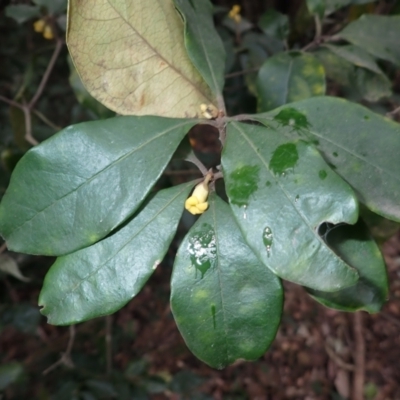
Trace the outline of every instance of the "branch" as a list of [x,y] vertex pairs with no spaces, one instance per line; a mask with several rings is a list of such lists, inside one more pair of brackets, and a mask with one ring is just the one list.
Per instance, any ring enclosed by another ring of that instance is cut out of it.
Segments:
[[355,364],[355,367],[353,383],[352,398],[354,400],[364,400],[363,392],[364,388],[365,372],[365,344],[363,334],[363,313],[359,311],[353,314],[353,327],[355,347],[354,355],[353,356]]
[[35,94],[31,100],[28,105],[29,109],[32,110],[34,106],[42,94],[45,87],[47,83],[56,61],[59,55],[63,45],[63,40],[59,39],[57,39],[56,46],[53,53],[42,79],[37,89]]
[[36,146],[39,142],[33,137],[32,132],[32,126],[31,113],[33,112],[46,123],[50,126],[56,129],[58,128],[53,124],[42,114],[38,111],[33,110],[35,105],[42,94],[48,82],[50,76],[61,50],[64,43],[63,39],[57,38],[56,45],[51,58],[45,72],[39,85],[34,95],[29,103],[23,102],[22,104],[13,100],[7,98],[3,96],[0,96],[0,100],[1,100],[12,106],[20,108],[24,112],[25,126],[25,140],[29,143]]
[[398,113],[400,112],[400,106],[391,111],[386,113],[386,116],[389,117],[393,117]]
[[62,354],[60,359],[44,371],[43,370],[43,375],[46,375],[57,368],[61,365],[65,365],[69,368],[73,368],[75,366],[74,365],[70,357],[74,342],[76,333],[74,324],[73,326],[72,324],[69,328],[70,335],[67,347],[65,352],[63,353]]

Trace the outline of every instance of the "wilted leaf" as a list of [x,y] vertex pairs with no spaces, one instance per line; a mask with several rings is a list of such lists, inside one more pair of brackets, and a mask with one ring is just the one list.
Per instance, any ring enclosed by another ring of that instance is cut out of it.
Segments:
[[112,117],[116,114],[95,99],[95,98],[91,96],[84,86],[76,70],[70,57],[68,55],[67,59],[70,71],[69,80],[70,85],[73,90],[76,97],[80,104],[87,109],[94,113],[95,117],[103,119]]
[[309,54],[298,52],[291,52],[289,53],[280,53],[267,59],[260,69],[258,75],[256,84],[258,97],[258,111],[268,111],[284,104],[314,96],[325,94],[325,77],[324,68],[315,57]]
[[72,324],[96,317],[113,313],[122,307],[138,293],[161,261],[166,253],[176,231],[183,209],[184,202],[194,183],[187,183],[182,185],[161,191],[141,209],[137,215],[122,228],[112,235],[94,245],[63,257],[58,258],[47,274],[44,283],[39,299],[39,305],[43,306],[42,313],[47,316],[49,323],[56,325]]
[[142,1],[116,0],[100,0],[95,3],[77,0],[70,0],[67,40],[71,56],[84,84],[90,93],[107,107],[121,114],[131,114],[142,115],[151,114],[172,117],[193,117],[199,114],[201,103],[214,103],[214,99],[209,88],[189,59],[184,44],[184,28],[182,20],[176,10],[172,0],[150,0]]
[[138,207],[163,171],[183,137],[196,121],[183,119],[171,119],[159,117],[119,117],[106,120],[87,122],[68,127],[41,144],[30,150],[21,160],[15,169],[9,186],[0,206],[0,230],[11,250],[34,254],[57,255],[66,254],[97,242],[130,216]]
[[227,194],[234,214],[247,242],[262,262],[280,277],[313,288],[328,291],[335,291],[355,284],[358,276],[357,272],[340,259],[325,243],[318,233],[319,226],[325,222],[336,224],[343,222],[354,224],[358,217],[358,208],[356,199],[350,187],[337,175],[328,166],[314,147],[300,140],[289,141],[280,130],[239,123],[230,123],[228,127],[227,138],[222,157],[222,163]]
[[209,208],[190,230],[181,244],[175,261],[171,284],[171,307],[179,329],[191,351],[200,359],[215,368],[222,368],[239,359],[255,360],[265,352],[274,338],[279,325],[282,308],[282,287],[279,279],[263,265],[259,261],[245,242],[235,221],[228,205],[213,193],[209,200]]

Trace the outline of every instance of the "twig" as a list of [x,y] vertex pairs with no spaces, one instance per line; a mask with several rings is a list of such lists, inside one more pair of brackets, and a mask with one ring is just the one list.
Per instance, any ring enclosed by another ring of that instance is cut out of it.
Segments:
[[314,16],[315,26],[315,31],[316,29],[314,41],[319,42],[322,35],[322,25],[321,20],[319,16],[320,15],[315,14]]
[[386,113],[387,118],[388,117],[392,117],[396,115],[396,114],[400,112],[400,106],[391,111]]
[[190,153],[184,160],[192,163],[195,165],[196,165],[203,175],[203,176],[207,175],[208,171],[208,170],[204,165],[197,157],[194,153]]
[[110,315],[106,316],[106,332],[105,336],[106,352],[106,373],[108,376],[111,375],[112,369],[112,317],[113,316]]
[[62,128],[58,126],[51,121],[43,114],[39,111],[35,109],[31,111],[46,124],[53,129],[57,131],[61,130]]
[[260,66],[256,67],[250,68],[246,70],[238,71],[231,73],[225,75],[225,78],[230,78],[238,76],[247,74],[253,72],[257,72],[259,70]]
[[65,352],[63,353],[62,354],[60,359],[52,365],[45,370],[43,371],[43,375],[46,375],[57,368],[58,368],[59,365],[64,365],[70,368],[71,368],[75,367],[70,357],[74,342],[76,333],[74,324],[73,326],[72,324],[69,328],[70,335],[67,347]]
[[40,97],[41,96],[56,62],[62,48],[63,44],[64,43],[62,39],[57,39],[55,48],[49,63],[44,74],[42,79],[37,89],[35,94],[31,100],[28,106],[30,110],[32,110],[37,101]]
[[363,392],[364,388],[365,372],[365,344],[363,334],[363,315],[361,311],[354,313],[353,318],[353,329],[355,345],[355,349],[353,357],[355,363],[355,367],[353,383],[352,398],[354,400],[364,400]]
[[0,96],[0,100],[5,102],[12,106],[20,108],[23,111],[25,120],[25,140],[29,143],[36,146],[39,142],[33,137],[32,132],[32,126],[31,113],[33,112],[46,123],[54,128],[58,130],[58,128],[53,124],[42,114],[38,111],[34,111],[34,107],[44,90],[62,48],[64,42],[61,38],[57,38],[56,45],[48,65],[40,83],[34,95],[29,103],[23,102],[22,104],[15,101],[7,98],[3,96]]
[[347,363],[341,359],[327,343],[325,343],[325,349],[329,357],[341,368],[348,371],[354,371],[355,369],[354,365]]
[[302,48],[301,51],[305,52],[310,50],[321,45],[322,44],[329,42],[336,42],[341,40],[341,38],[337,36],[333,35],[334,36],[321,36],[318,38],[316,38],[311,42]]
[[0,254],[4,252],[7,248],[7,245],[5,241],[0,247]]
[[25,140],[35,146],[39,143],[32,135],[32,134],[31,111],[29,105],[30,104],[23,103],[23,107],[22,109],[24,114],[25,120]]
[[22,109],[25,107],[19,103],[5,97],[1,95],[0,96],[0,100],[5,102],[12,106],[17,107],[21,109]]

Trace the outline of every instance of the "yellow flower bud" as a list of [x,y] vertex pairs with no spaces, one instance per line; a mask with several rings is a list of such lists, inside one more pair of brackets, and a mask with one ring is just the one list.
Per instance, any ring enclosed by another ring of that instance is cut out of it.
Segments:
[[46,25],[43,32],[43,37],[46,39],[50,40],[54,38],[54,37],[51,27],[48,25]]
[[241,20],[241,14],[240,16],[241,6],[239,5],[234,5],[230,11],[229,12],[228,16],[232,19],[237,23],[239,23]]
[[42,19],[38,20],[33,24],[33,25],[35,32],[42,33],[45,28],[46,24],[44,20]]
[[198,184],[195,188],[192,194],[185,202],[185,207],[188,211],[194,215],[201,214],[208,209],[208,202],[206,201],[208,197],[209,191],[208,183],[212,177],[212,173],[209,173],[206,177],[204,181]]

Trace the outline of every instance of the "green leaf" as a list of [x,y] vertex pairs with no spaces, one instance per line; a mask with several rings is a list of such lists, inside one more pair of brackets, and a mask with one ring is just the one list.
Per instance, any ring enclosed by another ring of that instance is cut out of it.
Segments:
[[296,131],[301,136],[314,141],[326,160],[355,190],[360,201],[373,211],[387,218],[400,222],[400,165],[397,158],[400,153],[400,124],[380,116],[361,106],[342,99],[331,97],[320,97],[301,101],[279,109],[267,114],[254,116],[259,122],[269,125],[275,121],[283,132],[292,133]]
[[326,44],[324,46],[337,55],[343,58],[358,67],[362,67],[378,74],[383,74],[382,70],[380,69],[375,60],[370,54],[363,49],[357,46],[353,45],[338,46]]
[[115,116],[115,113],[107,108],[101,103],[91,96],[84,86],[78,74],[72,61],[70,56],[68,56],[67,59],[70,71],[69,80],[70,85],[73,90],[76,97],[79,103],[84,107],[94,113],[96,117],[103,119],[108,118]]
[[51,268],[46,276],[39,300],[39,305],[43,306],[42,313],[47,316],[49,324],[62,325],[72,324],[96,317],[113,313],[122,307],[138,293],[161,261],[166,253],[176,231],[184,207],[184,203],[194,183],[186,183],[175,187],[158,192],[141,210],[137,215],[122,228],[112,235],[94,245],[71,254],[58,258]]
[[338,310],[349,311],[365,310],[371,313],[375,313],[379,311],[386,300],[388,296],[388,284],[385,263],[377,245],[373,240],[364,223],[360,220],[355,226],[343,225],[335,227],[326,233],[326,240],[328,245],[344,260],[350,265],[356,268],[360,276],[359,280],[355,286],[332,293],[325,293],[320,291],[308,290],[312,297],[324,305]]
[[323,66],[325,71],[326,77],[334,81],[343,86],[350,86],[353,81],[353,76],[355,68],[354,65],[347,61],[343,58],[336,55],[326,48],[320,46],[313,54]]
[[325,222],[336,224],[343,222],[354,224],[358,217],[358,208],[357,201],[350,187],[330,169],[314,147],[300,140],[289,141],[280,130],[239,123],[230,123],[228,127],[227,138],[222,157],[222,163],[227,194],[234,214],[247,242],[262,262],[280,277],[311,288],[327,291],[333,291],[356,284],[358,273],[342,261],[325,243],[318,233],[319,226]]
[[201,103],[213,104],[215,99],[206,83],[188,57],[184,44],[184,25],[176,10],[172,0],[149,0],[145,1],[115,0],[100,0],[94,5],[90,2],[78,0],[70,0],[68,22],[67,41],[71,56],[84,84],[92,96],[109,108],[121,114],[131,114],[142,115],[151,114],[172,117],[192,117],[199,114]]
[[209,197],[209,208],[199,219],[185,237],[178,251],[173,270],[171,285],[171,308],[180,331],[191,351],[200,359],[215,368],[222,368],[240,359],[255,360],[265,352],[273,340],[279,325],[282,308],[282,287],[279,279],[259,262],[245,242],[227,204],[214,194]]
[[15,169],[9,186],[0,206],[0,231],[11,250],[33,254],[60,255],[69,253],[97,242],[130,216],[138,207],[163,171],[187,131],[195,124],[195,120],[173,119],[158,117],[132,117],[114,118],[102,121],[87,122],[68,127],[41,144],[30,150],[21,160]]
[[313,96],[325,94],[325,77],[324,68],[315,57],[309,54],[298,52],[290,52],[288,53],[281,53],[267,59],[260,69],[257,77],[258,107],[258,111],[267,111],[275,108],[287,103],[307,98]]
[[326,0],[306,0],[307,7],[310,13],[314,15],[318,15],[320,17],[318,18],[323,18],[325,13],[326,4]]
[[5,8],[5,15],[15,20],[19,25],[31,19],[36,17],[40,17],[41,13],[40,12],[40,8],[36,6],[32,6],[23,4],[16,5],[10,5]]
[[183,0],[173,0],[176,6],[180,12],[185,22],[185,44],[189,57],[208,85],[216,97],[222,102],[222,92],[225,80],[224,76],[225,64],[225,51],[224,46],[215,28],[213,21],[213,5],[207,0],[197,0],[193,1]]
[[400,64],[400,48],[399,44],[400,30],[400,15],[393,16],[363,15],[357,20],[351,23],[336,35],[362,48],[371,54],[379,58],[390,61],[399,66]]
[[361,98],[366,100],[370,102],[376,102],[386,97],[390,97],[392,93],[391,89],[392,85],[391,81],[383,74],[377,74],[366,69],[362,68],[357,68],[355,72],[355,77],[353,85],[354,85]]
[[288,16],[281,13],[272,8],[271,8],[262,15],[258,23],[259,26],[267,36],[281,40],[285,40],[288,36],[290,32],[289,21]]

